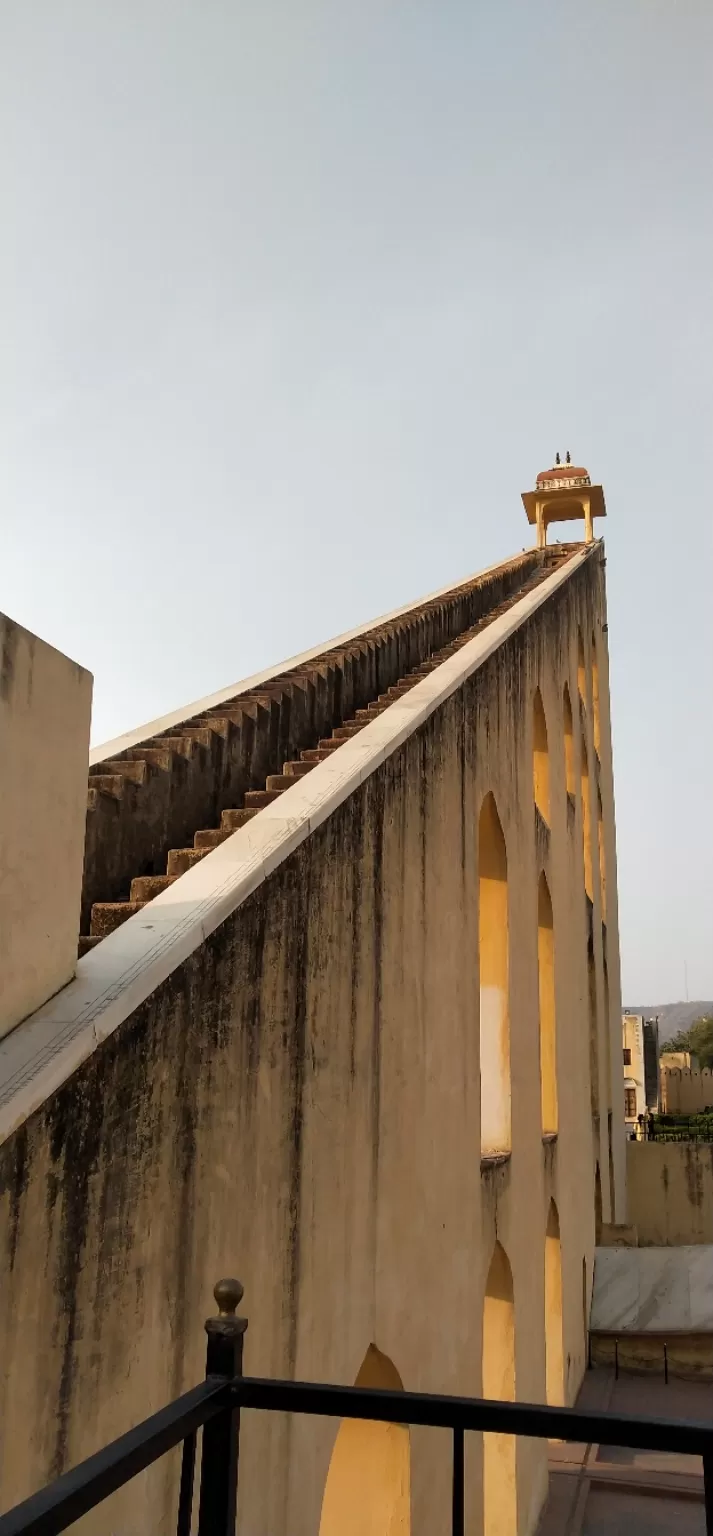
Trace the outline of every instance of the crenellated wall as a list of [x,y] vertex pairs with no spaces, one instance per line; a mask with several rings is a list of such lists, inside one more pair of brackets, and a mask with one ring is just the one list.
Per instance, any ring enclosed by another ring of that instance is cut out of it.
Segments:
[[[375,724],[378,753],[362,746],[361,782],[285,856],[273,856],[255,887],[119,1023],[99,1029],[72,1072],[0,1145],[0,1488],[4,1508],[191,1384],[203,1371],[203,1327],[216,1277],[235,1272],[245,1284],[246,1371],[352,1383],[373,1343],[409,1388],[478,1394],[484,1385],[483,1318],[495,1296],[517,1398],[574,1400],[584,1368],[595,1234],[595,1169],[599,1165],[603,1218],[616,1219],[625,1219],[616,879],[602,567],[597,546],[492,653],[462,651],[462,679],[441,701],[418,712],[418,687],[408,696],[414,727],[388,741],[389,710]],[[241,1439],[240,1530],[253,1536],[306,1536],[316,1531],[336,1425],[246,1414]],[[505,1011],[511,1112],[509,1146],[481,1158],[478,840],[481,808],[492,794],[505,845],[508,931]],[[445,1532],[450,1518],[450,1442],[426,1431],[410,1435],[413,1531]],[[91,1530],[168,1529],[176,1497],[176,1462],[172,1459],[116,1497]],[[538,942],[543,874],[551,898],[557,1130],[541,1120]],[[585,896],[581,766],[582,740],[588,745],[590,782],[602,793],[607,887],[606,930],[596,849],[591,900]],[[515,1499],[520,1531],[533,1530],[546,1488],[545,1447],[518,1444]],[[580,635],[585,658],[571,797],[566,784],[563,688],[577,700]],[[467,1527],[482,1529],[483,1450],[473,1435],[467,1449]],[[534,805],[535,692],[544,712],[548,779],[548,820]],[[87,978],[142,926],[133,918],[88,957]],[[509,1516],[485,1467],[488,1528],[497,1531]],[[185,880],[196,884],[227,864],[226,843]],[[598,655],[598,754],[592,698],[592,636]],[[509,1379],[490,1351],[487,1372]]]
[[713,1073],[710,1069],[668,1068],[661,1068],[660,1080],[663,1113],[697,1114],[708,1109],[713,1109]]

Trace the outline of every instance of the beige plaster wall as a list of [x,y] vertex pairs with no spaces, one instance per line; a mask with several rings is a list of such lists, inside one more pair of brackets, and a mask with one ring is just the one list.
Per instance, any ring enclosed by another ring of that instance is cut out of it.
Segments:
[[[561,696],[565,678],[576,699],[578,628],[602,636],[601,571],[593,558],[318,829],[149,999],[0,1151],[0,1486],[5,1507],[195,1381],[203,1373],[203,1327],[216,1277],[235,1272],[245,1283],[247,1371],[352,1383],[371,1343],[388,1358],[407,1388],[476,1394],[481,1391],[485,1283],[498,1241],[512,1271],[516,1396],[531,1401],[546,1398],[545,1243],[559,1230],[562,1287],[548,1283],[548,1294],[560,1298],[562,1399],[572,1402],[582,1377],[594,1246],[594,1164],[602,1143],[601,1115],[592,1131],[587,956],[590,938],[598,968],[598,1060],[608,1062],[608,1018],[621,1048],[609,737],[601,719],[607,845],[609,1014],[603,997],[601,907],[584,896],[581,797],[566,794]],[[486,793],[494,793],[507,848],[512,1152],[507,1160],[480,1159],[478,905],[477,828]],[[336,1425],[247,1414],[241,1440],[241,1529],[306,1536],[316,1531]],[[558,1137],[542,1138],[538,1017],[538,880],[545,871],[553,910],[558,1111]],[[445,1533],[450,1521],[450,1437],[415,1429],[410,1437],[413,1532]],[[133,1530],[168,1527],[176,1496],[176,1462],[139,1478],[91,1528]],[[533,1530],[547,1489],[545,1447],[524,1441],[516,1447],[519,1530]],[[550,825],[534,810],[533,699],[540,686],[550,755]],[[467,1524],[474,1533],[482,1527],[482,1447],[474,1435],[467,1442]],[[605,1111],[615,1068],[596,1087]],[[487,1528],[502,1530],[501,1511],[493,1510]],[[614,1179],[624,1178],[617,1140]]]
[[630,1217],[637,1230],[640,1245],[666,1246],[713,1243],[713,1146],[693,1143],[627,1142],[627,1175]]
[[62,987],[72,977],[76,964],[86,816],[88,755],[92,689],[92,674],[0,613],[0,1019],[1,1037]]
[[713,1106],[713,1072],[709,1069],[696,1070],[685,1068],[662,1068],[660,1078],[663,1111],[670,1113],[695,1114]]

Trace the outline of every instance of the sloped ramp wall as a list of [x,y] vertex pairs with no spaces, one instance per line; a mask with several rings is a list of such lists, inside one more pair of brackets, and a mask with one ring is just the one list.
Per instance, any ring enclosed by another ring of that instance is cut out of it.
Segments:
[[[560,592],[459,688],[197,947],[0,1148],[1,1488],[4,1508],[160,1405],[203,1375],[203,1327],[216,1277],[235,1272],[245,1283],[247,1371],[351,1382],[371,1342],[388,1355],[408,1388],[471,1393],[480,1391],[483,1297],[496,1237],[507,1253],[514,1277],[517,1396],[532,1400],[544,1394],[544,1239],[551,1199],[559,1208],[563,1272],[563,1357],[570,1400],[584,1368],[582,1265],[591,1276],[594,1216],[581,1192],[593,1183],[586,1000],[587,909],[582,886],[582,824],[566,797],[561,709],[563,679],[576,688],[577,626],[602,626],[600,576],[590,559]],[[513,1148],[508,1164],[480,1172],[476,829],[484,793],[494,792],[509,851]],[[247,1415],[241,1446],[241,1530],[306,1536],[315,1530],[336,1425]],[[537,890],[539,868],[546,868],[559,947],[560,1072],[569,1089],[561,1097],[558,1145],[541,1141],[537,1015]],[[177,1459],[172,1458],[116,1498],[87,1530],[168,1530],[175,1513]],[[412,1437],[414,1530],[445,1530],[450,1504],[450,1449],[446,1437]],[[550,730],[552,828],[536,822],[532,797],[532,700],[539,685]],[[544,1450],[533,1443],[517,1454],[521,1529],[532,1528],[545,1492]],[[469,1447],[469,1521],[480,1522],[479,1447]]]

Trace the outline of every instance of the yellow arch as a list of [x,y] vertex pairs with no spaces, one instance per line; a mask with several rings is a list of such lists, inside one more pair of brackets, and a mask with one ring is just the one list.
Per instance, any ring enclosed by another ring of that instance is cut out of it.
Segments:
[[511,1095],[510,1072],[509,1005],[508,877],[506,846],[494,796],[489,792],[483,800],[479,821],[479,944],[480,992],[481,1151],[483,1155],[509,1150],[511,1145]]
[[545,1328],[546,1350],[546,1399],[549,1405],[563,1405],[565,1401],[564,1384],[562,1284],[561,1253],[559,1217],[555,1201],[550,1200],[545,1239]]
[[566,786],[567,792],[574,798],[576,791],[576,785],[574,751],[574,735],[573,716],[568,685],[565,683],[563,693],[563,717],[565,756]]
[[[483,1393],[484,1397],[511,1401],[515,1399],[515,1351],[514,1296],[512,1271],[506,1252],[500,1243],[496,1241],[486,1282],[483,1317]],[[484,1524],[485,1536],[514,1536],[517,1529],[516,1440],[512,1435],[485,1434],[483,1438],[483,1457]]]
[[543,871],[538,884],[538,971],[540,1040],[541,1108],[543,1133],[556,1133],[558,1129],[557,1057],[556,1046],[555,959],[554,930],[552,904],[547,880]]
[[533,782],[535,803],[544,820],[549,824],[550,820],[550,783],[548,737],[546,719],[540,689],[536,688],[533,705]]
[[[408,1426],[347,1419],[341,1422],[332,1451],[323,1497],[319,1536],[410,1536],[410,1439]],[[355,1386],[403,1391],[403,1382],[393,1362],[372,1343],[368,1348],[356,1377]]]

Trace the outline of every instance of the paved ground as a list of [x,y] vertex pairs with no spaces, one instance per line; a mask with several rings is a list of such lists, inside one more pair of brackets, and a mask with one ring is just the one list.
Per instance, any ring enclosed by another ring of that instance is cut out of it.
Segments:
[[[702,1465],[699,1456],[633,1451],[602,1445],[566,1445],[557,1443],[550,1446],[550,1493],[537,1536],[611,1536],[622,1531],[628,1536],[660,1536],[665,1532],[681,1536],[705,1536]],[[621,1374],[617,1382],[611,1369],[599,1368],[587,1372],[578,1400],[578,1407],[655,1416],[713,1421],[713,1384],[672,1379],[666,1386],[661,1378]]]

